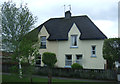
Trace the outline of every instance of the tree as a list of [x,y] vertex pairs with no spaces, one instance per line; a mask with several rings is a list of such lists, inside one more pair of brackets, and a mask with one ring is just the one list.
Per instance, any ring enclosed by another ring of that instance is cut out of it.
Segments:
[[35,63],[34,63],[36,60],[36,55],[38,55],[38,51],[37,46],[33,46],[34,42],[33,42],[29,39],[25,37],[24,37],[22,41],[20,42],[20,46],[19,50],[20,56],[22,59],[21,64],[23,64],[22,68],[23,72],[24,75],[24,73],[28,75],[29,75],[31,82],[32,84],[32,76],[35,66],[34,67]]
[[11,2],[4,2],[4,4],[2,4],[1,13],[2,11],[1,15],[2,13],[1,17],[2,15],[2,33],[3,31],[2,35],[3,39],[2,39],[4,44],[6,45],[8,49],[6,50],[8,51],[12,51],[16,50],[16,49],[19,45],[20,42],[26,33],[27,34],[29,32],[35,23],[36,21],[36,17],[33,17],[32,13],[31,13],[27,7],[27,5],[24,5],[24,7],[21,3],[20,7],[16,7],[16,4]]
[[43,63],[46,64],[49,69],[48,78],[49,78],[48,83],[51,84],[52,78],[52,69],[57,61],[56,55],[54,53],[48,52],[44,52],[42,58]]
[[107,62],[107,68],[110,69],[114,68],[114,62],[116,61],[120,61],[119,59],[120,57],[120,38],[109,38],[111,39],[107,39],[104,41],[103,50],[103,56],[105,60],[106,58]]
[[27,5],[24,5],[24,7],[21,3],[20,7],[17,7],[15,3],[11,2],[4,2],[2,5],[1,11],[2,21],[2,38],[3,44],[7,47],[5,47],[7,52],[13,52],[14,57],[19,63],[19,67],[21,70],[21,62],[22,56],[21,58],[20,44],[25,35],[29,32],[35,23],[36,21],[36,17],[34,17],[32,13],[31,13],[27,7]]

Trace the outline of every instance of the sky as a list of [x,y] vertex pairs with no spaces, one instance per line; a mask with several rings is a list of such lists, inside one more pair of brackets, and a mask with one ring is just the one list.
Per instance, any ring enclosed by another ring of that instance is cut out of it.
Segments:
[[[51,18],[55,18],[64,17],[64,12],[68,10],[69,10],[69,5],[71,5],[71,10],[72,16],[76,16],[87,15],[101,31],[109,38],[113,38],[118,37],[118,4],[119,0],[11,0],[14,2],[19,5],[21,3],[26,4],[27,2],[27,6],[34,16],[38,16],[36,17],[38,18],[36,23],[35,26],[36,27],[43,23],[49,19]],[[9,1],[7,0],[1,0],[0,2],[1,4],[5,1]]]

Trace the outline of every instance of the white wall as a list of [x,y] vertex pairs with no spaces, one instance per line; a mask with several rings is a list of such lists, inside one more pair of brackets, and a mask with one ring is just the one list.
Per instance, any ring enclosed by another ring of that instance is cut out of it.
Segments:
[[[58,43],[55,41],[48,41],[47,39],[46,44],[46,49],[39,49],[39,52],[41,55],[45,52],[52,52],[56,54],[57,57],[58,48],[58,44],[57,46]],[[38,35],[39,43],[40,43],[40,36],[46,36],[46,40],[49,36],[49,35],[44,25]],[[44,65],[42,61],[41,63],[42,67]],[[41,44],[39,44],[39,45],[40,45]],[[56,62],[56,64],[57,64],[57,63]]]
[[[44,52],[51,52],[56,53],[57,59],[57,61],[56,66],[61,67],[65,67],[65,54],[72,54],[72,58],[73,64],[76,60],[76,59],[75,55],[78,54],[83,54],[82,62],[82,66],[85,68],[92,69],[104,69],[105,60],[103,59],[102,50],[104,40],[80,40],[79,38],[81,34],[78,29],[76,25],[74,23],[71,29],[68,34],[68,41],[47,41],[47,49],[41,49],[38,51],[42,54]],[[78,48],[70,48],[71,46],[71,35],[78,35]],[[41,36],[45,36],[49,37],[49,35],[45,27],[46,26],[43,26],[39,34],[39,38]],[[92,45],[96,45],[96,57],[91,57],[91,47]],[[42,64],[43,66],[43,63]]]
[[[61,67],[65,67],[65,54],[72,54],[72,58],[73,64],[76,60],[76,54],[82,54],[83,56],[82,61],[82,65],[84,68],[93,69],[104,69],[105,60],[103,59],[102,50],[103,42],[105,41],[101,40],[80,40],[79,37],[81,34],[78,29],[76,25],[74,23],[71,29],[68,34],[68,41],[59,41],[59,45],[58,49],[59,47],[58,51],[59,49],[58,56],[58,60],[59,58],[58,65]],[[71,35],[78,35],[78,48],[70,48],[71,46]],[[91,57],[91,47],[92,45],[96,45],[96,57]]]

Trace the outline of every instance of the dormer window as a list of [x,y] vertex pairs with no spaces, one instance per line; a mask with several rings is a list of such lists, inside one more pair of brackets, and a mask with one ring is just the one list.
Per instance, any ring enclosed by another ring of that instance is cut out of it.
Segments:
[[77,36],[78,35],[71,35],[71,47],[73,48],[77,48],[78,47]]
[[46,36],[41,36],[40,39],[40,48],[46,49]]

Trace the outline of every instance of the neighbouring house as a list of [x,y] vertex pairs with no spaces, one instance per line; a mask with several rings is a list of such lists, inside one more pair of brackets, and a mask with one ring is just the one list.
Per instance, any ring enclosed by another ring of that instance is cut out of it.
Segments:
[[2,61],[0,62],[4,63],[8,63],[11,62],[11,58],[12,60],[11,56],[13,53],[12,52],[0,51],[0,57]]
[[71,16],[71,12],[70,11],[66,11],[65,13],[65,17],[61,18],[52,18],[42,24],[36,28],[33,32],[38,31],[40,32],[36,33],[35,33],[38,37],[40,47],[39,51],[41,55],[41,56],[38,56],[37,65],[44,66],[43,62],[42,61],[42,54],[45,52],[51,52],[55,53],[57,57],[57,61],[56,66],[59,67],[72,67],[70,66],[74,63],[78,63],[82,65],[84,69],[103,69],[105,68],[106,60],[104,60],[102,51],[104,40],[105,39],[107,38],[99,29],[90,19],[89,17],[85,15],[81,16]]

